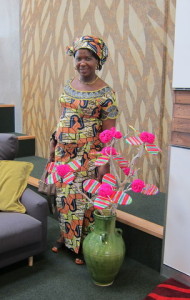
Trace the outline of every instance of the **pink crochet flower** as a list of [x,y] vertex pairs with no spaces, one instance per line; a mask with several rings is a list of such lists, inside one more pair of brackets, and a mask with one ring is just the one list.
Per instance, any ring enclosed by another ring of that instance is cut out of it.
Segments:
[[132,191],[137,192],[135,193],[140,193],[144,187],[145,185],[144,181],[140,180],[141,179],[138,179],[134,180],[131,184]]
[[98,191],[98,195],[103,197],[107,197],[112,195],[113,191],[113,189],[111,185],[107,183],[102,183]]
[[102,143],[107,143],[111,141],[113,137],[113,135],[112,131],[108,130],[104,130],[104,131],[100,133],[99,138]]
[[122,134],[120,131],[116,131],[114,135],[115,138],[117,139],[121,139],[123,135]]
[[101,152],[102,154],[107,156],[108,155],[117,155],[117,152],[115,148],[113,147],[104,147]]
[[130,171],[130,168],[128,167],[127,167],[123,168],[123,170],[124,174],[128,176]]
[[114,127],[113,127],[109,130],[113,133],[113,137],[116,131],[116,128]]
[[112,133],[114,138],[115,137],[117,139],[119,139],[123,136],[121,132],[116,130],[115,126],[114,128],[113,126],[110,130]]
[[141,140],[145,143],[153,144],[151,143],[153,143],[155,139],[155,135],[151,133],[147,132],[141,132],[139,136]]
[[66,165],[61,164],[63,165],[59,165],[55,168],[57,169],[57,173],[59,176],[63,178],[66,174],[72,171],[69,165],[65,164]]

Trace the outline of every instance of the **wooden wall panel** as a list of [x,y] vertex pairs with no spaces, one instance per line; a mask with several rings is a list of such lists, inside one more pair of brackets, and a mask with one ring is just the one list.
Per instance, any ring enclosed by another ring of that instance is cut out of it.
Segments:
[[173,145],[185,147],[190,147],[190,134],[186,133],[174,132],[172,132],[172,136],[171,143]]
[[184,118],[173,118],[172,127],[172,131],[182,132],[186,133],[190,133],[190,119]]
[[179,118],[189,119],[190,117],[190,105],[186,104],[174,104],[174,111],[173,113],[174,117]]
[[173,114],[172,127],[171,144],[174,145],[185,147],[190,147],[190,92],[189,90],[185,90],[177,91],[177,89],[174,93],[174,105]]
[[176,90],[175,93],[175,103],[190,104],[190,91],[188,90]]

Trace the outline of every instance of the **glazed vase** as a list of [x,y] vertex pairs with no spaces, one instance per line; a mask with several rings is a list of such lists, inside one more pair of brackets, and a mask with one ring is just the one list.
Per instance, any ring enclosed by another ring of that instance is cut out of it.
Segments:
[[[83,252],[85,261],[88,269],[93,281],[96,285],[103,286],[108,286],[112,284],[115,278],[119,271],[124,259],[125,253],[125,245],[124,241],[122,237],[122,230],[115,227],[116,215],[111,215],[108,211],[108,215],[101,215],[98,211],[94,211],[94,217],[95,221],[94,224],[94,228],[87,236],[84,240],[83,245]],[[104,209],[104,214],[107,212]]]

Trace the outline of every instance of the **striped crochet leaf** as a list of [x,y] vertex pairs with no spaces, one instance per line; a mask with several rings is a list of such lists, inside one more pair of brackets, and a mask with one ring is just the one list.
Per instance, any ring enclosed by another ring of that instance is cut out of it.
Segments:
[[142,194],[149,195],[156,195],[159,191],[159,190],[155,185],[151,184],[146,184],[142,191],[141,192]]
[[93,194],[96,193],[96,192],[99,188],[101,185],[102,184],[97,181],[93,179],[88,179],[90,180],[85,180],[83,184],[83,187],[85,191]]
[[138,146],[143,144],[143,141],[139,138],[141,137],[135,136],[131,137],[125,138],[125,142],[128,144],[135,146]]
[[73,171],[74,171],[78,170],[81,166],[81,162],[77,160],[74,160],[68,163],[68,164]]
[[71,184],[75,178],[75,176],[73,172],[70,172],[66,174],[63,178],[63,183],[67,184]]
[[46,183],[49,184],[53,184],[59,181],[60,177],[57,173],[53,172],[54,173],[49,174],[46,179]]
[[55,162],[51,162],[47,164],[46,169],[48,173],[50,173],[54,170],[56,166]]
[[129,165],[129,161],[128,161],[123,157],[119,155],[115,156],[113,156],[113,159],[118,162],[119,166],[121,169],[124,168],[128,167]]
[[116,179],[115,176],[109,173],[108,173],[104,175],[102,181],[102,183],[107,183],[114,187],[115,189],[117,187],[116,183]]
[[103,197],[102,196],[98,196],[94,201],[94,207],[98,209],[103,209],[109,206],[110,205],[110,201]]
[[107,156],[102,156],[98,158],[95,163],[95,166],[100,166],[104,165],[109,161],[109,157]]
[[117,203],[121,205],[128,205],[132,203],[132,200],[131,196],[122,191],[117,191],[115,195],[113,200],[114,200],[115,203]]
[[122,170],[123,169],[130,166],[128,165],[130,164],[129,161],[125,160],[121,161],[118,161],[119,166]]
[[145,147],[146,151],[151,154],[156,155],[160,152],[161,152],[161,149],[159,148],[154,144],[146,144]]

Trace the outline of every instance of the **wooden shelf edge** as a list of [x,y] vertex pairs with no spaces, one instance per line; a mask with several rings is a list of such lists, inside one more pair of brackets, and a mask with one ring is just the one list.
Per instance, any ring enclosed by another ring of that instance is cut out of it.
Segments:
[[31,176],[29,176],[28,183],[30,185],[35,186],[33,187],[38,187],[38,185],[39,179],[35,178]]
[[17,136],[18,140],[24,140],[31,139],[35,139],[35,136]]
[[151,222],[141,218],[135,216],[125,212],[118,210],[117,211],[117,221],[118,221],[125,224],[142,231],[159,238],[162,239],[163,239],[164,227],[155,223]]
[[15,105],[10,105],[4,104],[0,104],[0,108],[13,107],[15,107]]

